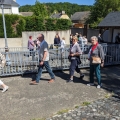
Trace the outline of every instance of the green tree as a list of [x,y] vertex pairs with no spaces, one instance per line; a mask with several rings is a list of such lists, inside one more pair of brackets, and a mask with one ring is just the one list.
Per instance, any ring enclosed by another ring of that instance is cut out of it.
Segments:
[[19,9],[20,12],[32,12],[33,6],[31,5],[24,5],[26,6],[21,6]]
[[35,5],[32,6],[30,5],[21,6],[19,9],[20,9],[20,12],[27,12],[31,11],[35,13],[36,16],[37,14],[37,16],[41,13],[43,13],[41,12],[45,9],[46,12],[47,10],[47,13],[49,16],[55,12],[56,10],[56,14],[58,12],[60,13],[62,10],[66,12],[67,15],[69,15],[69,17],[76,12],[83,11],[90,11],[90,10],[92,6],[84,5],[73,4],[68,2],[61,3],[63,2],[55,3],[46,3],[40,4],[37,0],[35,4]]
[[97,26],[103,19],[107,14],[113,11],[120,11],[120,0],[95,0],[94,6],[91,8],[91,13],[90,17],[87,21],[88,24],[89,22],[90,26],[90,27],[94,28],[97,27]]
[[35,16],[41,16],[39,17],[44,18],[48,16],[47,7],[47,5],[46,7],[43,3],[42,5],[39,1],[36,1],[35,6],[34,4],[33,11]]

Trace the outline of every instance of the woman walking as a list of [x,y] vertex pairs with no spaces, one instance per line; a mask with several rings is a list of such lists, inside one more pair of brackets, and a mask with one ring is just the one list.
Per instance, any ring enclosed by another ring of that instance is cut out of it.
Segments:
[[89,49],[88,59],[90,60],[90,83],[86,85],[91,86],[95,85],[94,84],[94,71],[97,79],[98,84],[97,88],[101,88],[102,84],[101,83],[101,79],[100,66],[100,64],[102,68],[104,65],[104,52],[102,47],[99,43],[98,45],[98,38],[96,36],[92,36],[94,37],[91,37],[91,42],[92,44],[90,48]]
[[80,54],[82,54],[81,50],[78,43],[76,42],[78,42],[78,38],[77,37],[73,37],[72,41],[72,45],[70,50],[69,59],[70,63],[71,61],[70,68],[70,78],[68,82],[73,82],[73,78],[75,70],[76,70],[76,72],[80,74],[80,78],[83,78],[84,76],[81,72],[79,68],[78,67],[79,64],[81,63],[80,58]]

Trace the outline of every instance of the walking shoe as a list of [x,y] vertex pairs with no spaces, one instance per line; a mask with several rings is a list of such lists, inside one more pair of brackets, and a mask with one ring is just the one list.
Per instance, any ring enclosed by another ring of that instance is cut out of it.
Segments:
[[28,84],[31,85],[37,85],[39,84],[35,82],[37,81],[32,81]]
[[101,88],[102,86],[103,85],[98,85],[97,88]]
[[90,83],[88,84],[86,85],[88,86],[94,86],[94,83]]
[[73,82],[73,79],[70,78],[67,82]]
[[6,92],[7,91],[9,87],[7,86],[5,86],[2,91],[2,93]]
[[83,79],[84,78],[84,74],[82,74],[81,76],[80,74],[80,79]]
[[53,83],[54,81],[54,79],[52,79],[47,82],[49,83]]

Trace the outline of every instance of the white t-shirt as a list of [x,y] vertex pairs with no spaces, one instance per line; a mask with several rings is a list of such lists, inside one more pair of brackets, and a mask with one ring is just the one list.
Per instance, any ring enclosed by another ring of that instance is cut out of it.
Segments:
[[65,46],[65,40],[61,40],[61,48],[64,48]]

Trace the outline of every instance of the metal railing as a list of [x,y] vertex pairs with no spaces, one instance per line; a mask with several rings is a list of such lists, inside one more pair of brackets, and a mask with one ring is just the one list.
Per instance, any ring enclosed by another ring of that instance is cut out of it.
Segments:
[[[5,55],[7,62],[6,61],[6,66],[2,69],[0,69],[0,76],[18,75],[20,74],[29,73],[37,72],[39,63],[39,58],[38,51],[36,50],[30,52],[27,48],[21,49],[23,48],[15,50],[17,49],[15,48],[10,48],[10,52],[5,53],[5,52],[2,51],[4,49],[0,49],[2,53]],[[69,69],[70,62],[68,60],[69,51],[69,47],[66,47],[63,53],[60,52],[62,51],[58,48],[59,49],[49,49],[50,57],[49,63],[52,69],[55,70],[62,70]],[[105,65],[113,65],[120,64],[120,45],[112,45],[102,44],[105,55]],[[84,54],[80,56],[81,58],[82,64],[78,67],[83,68],[89,67],[89,65],[88,55]],[[89,45],[81,48],[85,51],[89,48]],[[46,69],[43,70],[46,71]]]

